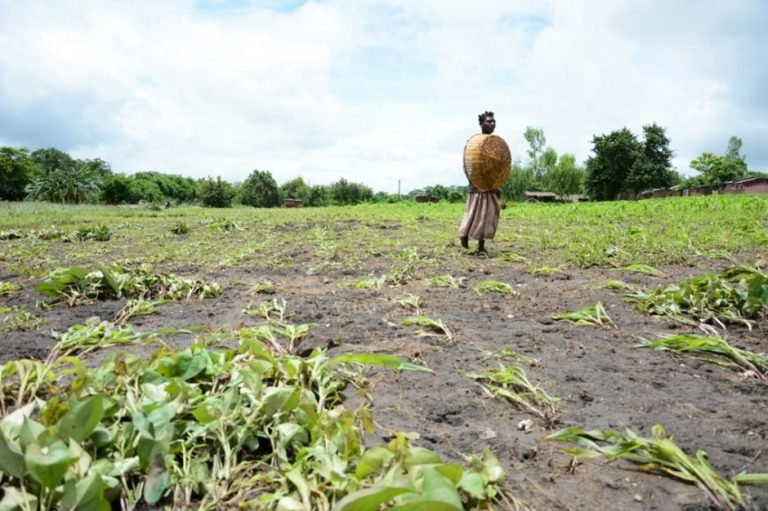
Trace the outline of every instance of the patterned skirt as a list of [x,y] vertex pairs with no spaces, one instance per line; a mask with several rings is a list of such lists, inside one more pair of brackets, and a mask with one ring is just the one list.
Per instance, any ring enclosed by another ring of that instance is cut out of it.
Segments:
[[459,236],[477,240],[493,239],[495,235],[498,225],[500,213],[500,202],[498,196],[492,192],[479,192],[475,193],[469,193],[466,204],[465,213],[459,229]]

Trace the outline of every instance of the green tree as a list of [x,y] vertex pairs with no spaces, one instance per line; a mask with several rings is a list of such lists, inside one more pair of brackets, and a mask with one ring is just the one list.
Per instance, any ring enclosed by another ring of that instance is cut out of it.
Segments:
[[558,156],[556,150],[548,146],[543,152],[540,159],[540,163],[543,170],[543,173],[541,179],[542,183],[546,182],[548,174],[554,171],[557,165],[558,161]]
[[94,159],[76,160],[89,167],[90,171],[95,175],[98,176],[103,180],[113,174],[110,164],[104,160],[100,158],[96,158]]
[[325,206],[329,204],[329,191],[327,187],[322,185],[316,185],[311,187],[309,197],[305,205],[313,207],[321,207]]
[[743,143],[740,137],[735,136],[731,136],[729,139],[727,148],[724,157],[726,158],[742,164],[746,173],[747,168],[746,159],[741,153],[741,148]]
[[139,201],[133,196],[132,191],[133,180],[123,174],[118,173],[110,176],[105,179],[102,188],[102,199],[105,203],[114,205],[126,203],[134,203]]
[[424,195],[436,200],[448,201],[450,194],[450,189],[443,185],[437,184],[439,185],[427,186],[424,191]]
[[[191,202],[197,199],[200,194],[200,182],[190,178],[177,175],[163,173],[155,171],[145,171],[135,173],[132,177],[136,184],[135,189],[141,191],[141,199],[146,201],[161,202],[167,200],[171,200],[178,203],[183,202]],[[159,191],[159,198],[155,199],[155,190]],[[149,193],[152,197],[147,196]]]
[[45,148],[36,150],[31,153],[32,158],[38,165],[42,173],[47,173],[58,170],[67,171],[71,170],[75,165],[75,160],[68,154],[55,148]]
[[563,154],[559,159],[554,169],[547,173],[545,183],[548,190],[562,197],[570,195],[583,193],[585,176],[585,171],[576,164],[575,156],[571,154]]
[[641,154],[630,169],[626,181],[626,189],[634,196],[645,190],[659,188],[665,188],[673,185],[672,160],[674,153],[669,147],[670,141],[663,128],[654,123],[643,127],[643,145]]
[[29,150],[25,148],[2,147],[0,150],[0,200],[18,201],[23,200],[26,195],[25,189],[30,183],[33,176],[39,172],[37,165],[31,157]]
[[275,180],[269,171],[262,171],[254,170],[242,184],[240,188],[239,200],[241,204],[257,207],[275,207],[280,205],[280,198],[278,186]]
[[630,170],[642,156],[643,146],[632,132],[626,128],[622,128],[607,135],[593,136],[593,156],[589,157],[586,164],[587,173],[585,183],[586,190],[590,197],[596,200],[613,200],[627,190],[626,180]]
[[369,201],[373,198],[373,191],[368,187],[359,183],[352,183],[341,177],[340,180],[331,184],[328,189],[329,198],[334,205],[354,205],[362,202]]
[[698,157],[690,162],[689,166],[693,169],[702,173],[702,178],[704,183],[710,185],[720,185],[746,176],[747,172],[744,164],[738,160],[719,155],[709,152],[704,152]]
[[543,129],[528,126],[524,133],[524,137],[530,146],[527,152],[530,160],[529,165],[535,179],[540,182],[543,178],[545,172],[545,168],[542,159],[546,143],[546,139],[544,135]]
[[201,180],[201,201],[204,207],[209,207],[222,208],[231,207],[233,199],[236,193],[233,185],[226,181],[222,180],[219,175],[215,180],[211,177],[205,178]]
[[309,203],[311,194],[311,189],[300,176],[294,179],[286,182],[280,187],[280,196],[283,198],[289,198],[301,200],[306,206]]
[[77,160],[72,167],[55,169],[35,176],[27,187],[28,199],[77,204],[94,201],[99,197],[101,186],[101,179],[87,163]]
[[509,180],[502,189],[502,197],[510,201],[523,201],[525,198],[525,192],[530,190],[535,180],[534,170],[529,166],[525,166],[517,159],[512,162]]
[[725,155],[720,156],[710,152],[705,152],[695,159],[690,162],[689,167],[701,173],[700,182],[706,185],[721,185],[727,182],[743,178],[749,175],[745,157],[740,154],[742,142],[739,137],[733,136],[729,139]]

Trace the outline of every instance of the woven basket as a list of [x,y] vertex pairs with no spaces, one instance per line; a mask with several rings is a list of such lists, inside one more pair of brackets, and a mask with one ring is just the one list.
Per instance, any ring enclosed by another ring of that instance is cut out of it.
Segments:
[[511,168],[511,155],[508,145],[501,137],[495,135],[475,134],[467,142],[464,149],[464,170],[467,177],[477,190],[482,192],[503,187],[509,179]]

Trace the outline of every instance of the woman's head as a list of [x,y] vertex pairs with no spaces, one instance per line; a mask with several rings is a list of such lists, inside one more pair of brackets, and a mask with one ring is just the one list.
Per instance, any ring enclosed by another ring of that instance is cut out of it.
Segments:
[[482,134],[492,134],[495,129],[496,123],[494,113],[489,111],[486,111],[478,115],[478,118]]

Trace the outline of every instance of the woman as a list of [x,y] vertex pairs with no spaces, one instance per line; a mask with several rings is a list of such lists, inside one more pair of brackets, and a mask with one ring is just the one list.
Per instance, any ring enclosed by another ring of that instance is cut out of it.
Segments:
[[[469,191],[465,211],[459,231],[459,235],[462,247],[468,250],[470,238],[478,241],[477,253],[486,255],[485,240],[494,238],[498,225],[500,213],[500,202],[501,192],[498,188],[482,192],[478,191],[470,180]],[[493,112],[487,111],[478,116],[482,134],[489,135],[495,130],[496,124]]]

